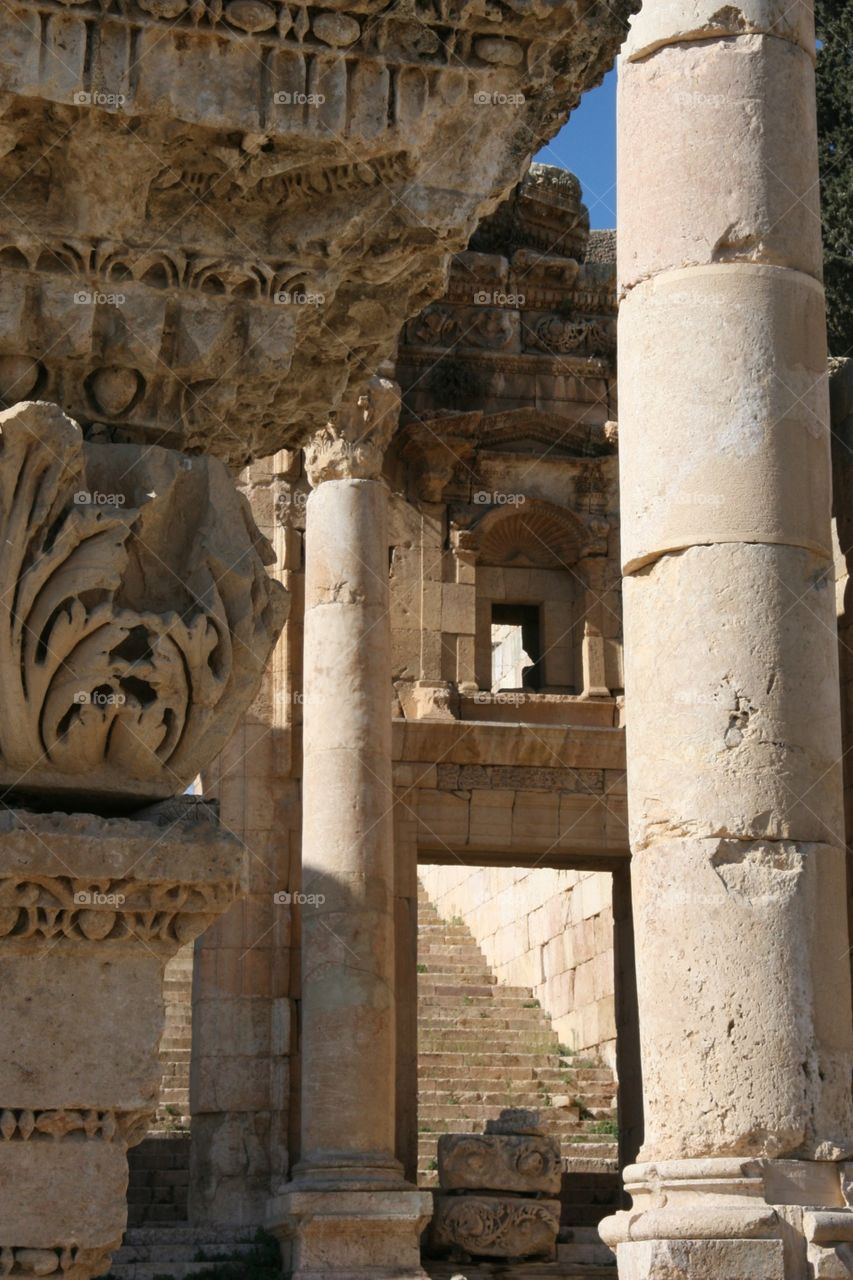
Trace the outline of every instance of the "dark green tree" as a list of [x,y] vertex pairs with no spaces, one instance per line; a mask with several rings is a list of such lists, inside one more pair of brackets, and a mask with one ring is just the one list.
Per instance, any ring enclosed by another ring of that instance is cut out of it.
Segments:
[[830,352],[837,356],[853,356],[853,0],[816,0],[815,11],[819,49],[817,61],[817,98],[823,230]]

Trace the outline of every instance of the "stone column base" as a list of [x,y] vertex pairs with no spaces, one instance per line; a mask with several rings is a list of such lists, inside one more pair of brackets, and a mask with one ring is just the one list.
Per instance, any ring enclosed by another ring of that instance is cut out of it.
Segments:
[[617,1252],[619,1280],[776,1280],[846,1280],[853,1275],[853,1189],[850,1184],[853,1164],[841,1162],[728,1158],[671,1161],[630,1166],[624,1170],[625,1187],[634,1200],[633,1208],[607,1218],[598,1226],[602,1239]]
[[285,1268],[292,1271],[292,1280],[427,1280],[420,1263],[420,1237],[432,1214],[432,1194],[414,1189],[361,1191],[305,1190],[294,1187],[272,1200],[268,1214],[269,1229],[283,1244]]

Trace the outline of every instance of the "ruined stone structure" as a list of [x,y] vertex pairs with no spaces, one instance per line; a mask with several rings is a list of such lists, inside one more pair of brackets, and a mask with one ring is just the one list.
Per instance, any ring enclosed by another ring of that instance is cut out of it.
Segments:
[[[199,1241],[266,1229],[291,1280],[407,1280],[448,1274],[421,1249],[524,1262],[519,1275],[572,1275],[558,1241],[562,1152],[520,1115],[439,1142],[440,1197],[418,1184],[417,885],[469,926],[503,980],[528,987],[573,1043],[617,1069],[620,1159],[631,1204],[600,1224],[624,1280],[836,1280],[853,1274],[850,991],[840,687],[848,698],[846,459],[836,456],[834,543],[813,92],[814,35],[807,0],[544,3],[301,5],[268,0],[13,0],[0,15],[0,399],[1,637],[0,955],[6,1048],[0,1068],[0,1266],[8,1277],[104,1275],[126,1229],[127,1149],[168,1121],[184,1021],[188,962],[193,939],[189,1167],[168,1215]],[[591,233],[575,178],[528,161],[621,47],[619,241]],[[838,438],[850,427],[849,366],[833,375]],[[465,893],[470,868],[486,869],[498,921]],[[537,867],[553,878],[540,898],[518,888]]]

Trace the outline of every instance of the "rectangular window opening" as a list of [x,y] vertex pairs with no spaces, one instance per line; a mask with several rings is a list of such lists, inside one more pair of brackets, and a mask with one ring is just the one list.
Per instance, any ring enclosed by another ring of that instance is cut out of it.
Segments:
[[491,629],[492,663],[492,693],[508,690],[526,690],[534,692],[540,690],[543,684],[543,660],[541,646],[540,609],[538,605],[501,604],[492,605]]

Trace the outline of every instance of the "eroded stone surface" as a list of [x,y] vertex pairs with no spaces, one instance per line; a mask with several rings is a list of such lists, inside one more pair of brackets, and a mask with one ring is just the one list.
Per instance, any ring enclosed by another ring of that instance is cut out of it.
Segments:
[[55,406],[30,401],[0,414],[2,534],[6,549],[0,569],[4,596],[17,602],[0,629],[0,656],[5,708],[0,728],[0,777],[6,789],[87,795],[115,805],[173,795],[184,788],[223,745],[254,694],[286,613],[287,596],[264,572],[272,554],[221,462],[189,457],[162,448],[84,442],[80,429]]
[[[796,45],[772,37],[748,36],[664,48],[644,61],[623,63],[619,89],[623,123],[618,215],[620,287],[624,290],[657,272],[710,263],[751,262],[776,263],[822,278],[818,189],[813,179],[818,166],[813,67],[809,55]],[[655,138],[654,164],[649,165],[647,140]],[[750,145],[735,145],[732,140],[747,136]],[[796,3],[791,12],[807,8]]]
[[[613,61],[635,0],[494,5],[435,10],[420,4],[386,8],[375,0],[360,0],[346,12],[262,0],[114,2],[106,12],[95,1],[49,9],[29,0],[0,19],[0,88],[7,93],[0,179],[7,194],[0,279],[0,379],[8,402],[35,394],[62,403],[84,426],[105,421],[119,437],[201,448],[238,463],[304,441],[342,398],[352,369],[357,387],[391,353],[404,320],[441,293],[449,253],[464,249],[476,224],[517,182],[529,156]],[[98,155],[98,181],[92,181],[91,156]]]
[[[821,936],[844,927],[844,862],[841,848],[780,842],[661,840],[635,854],[634,914],[638,940],[638,988],[643,1014],[641,1034],[646,1095],[644,1160],[721,1155],[839,1159],[848,1149],[850,1031],[847,1022],[832,1015],[850,999],[846,968],[821,954]],[[743,983],[741,939],[749,938],[751,980]],[[672,1061],[678,1062],[679,1084],[677,1095],[670,1087]]]
[[559,1142],[555,1137],[487,1134],[445,1134],[440,1137],[438,1144],[438,1167],[440,1184],[443,1190],[495,1190],[515,1192],[543,1192],[559,1195],[561,1180],[560,1150]]
[[483,1196],[457,1196],[440,1194],[435,1197],[435,1213],[432,1225],[432,1244],[438,1252],[459,1248],[476,1257],[525,1258],[551,1258],[555,1256],[555,1242],[559,1225],[560,1205],[558,1200],[536,1199],[505,1195]]
[[663,45],[693,40],[739,36],[751,33],[768,34],[800,44],[809,55],[814,56],[814,25],[811,5],[783,0],[741,0],[738,4],[722,5],[716,0],[659,0],[655,5],[646,5],[632,20],[628,36],[623,47],[623,55],[633,60],[645,57]]
[[161,1074],[159,1046],[163,1028],[162,977],[166,961],[225,910],[243,884],[245,858],[238,841],[220,830],[210,810],[192,801],[153,806],[141,819],[5,810],[0,816],[0,977],[4,995],[3,1024],[8,1046],[0,1066],[0,1249],[7,1274],[60,1274],[78,1280],[107,1271],[111,1251],[119,1245],[126,1221],[127,1148],[143,1138],[156,1106]]
[[[626,572],[663,552],[706,543],[757,542],[804,546],[828,556],[831,479],[825,424],[828,412],[823,295],[820,284],[804,275],[772,267],[729,264],[724,271],[713,267],[667,273],[634,288],[620,309],[621,410],[625,420],[620,439],[622,554]],[[673,449],[673,421],[678,421],[679,449]]]
[[844,844],[839,788],[840,758],[837,657],[831,577],[825,560],[799,548],[725,543],[669,555],[624,581],[625,619],[634,639],[626,651],[626,695],[634,709],[627,729],[631,766],[630,824],[635,850],[658,838],[677,836],[792,839]]

